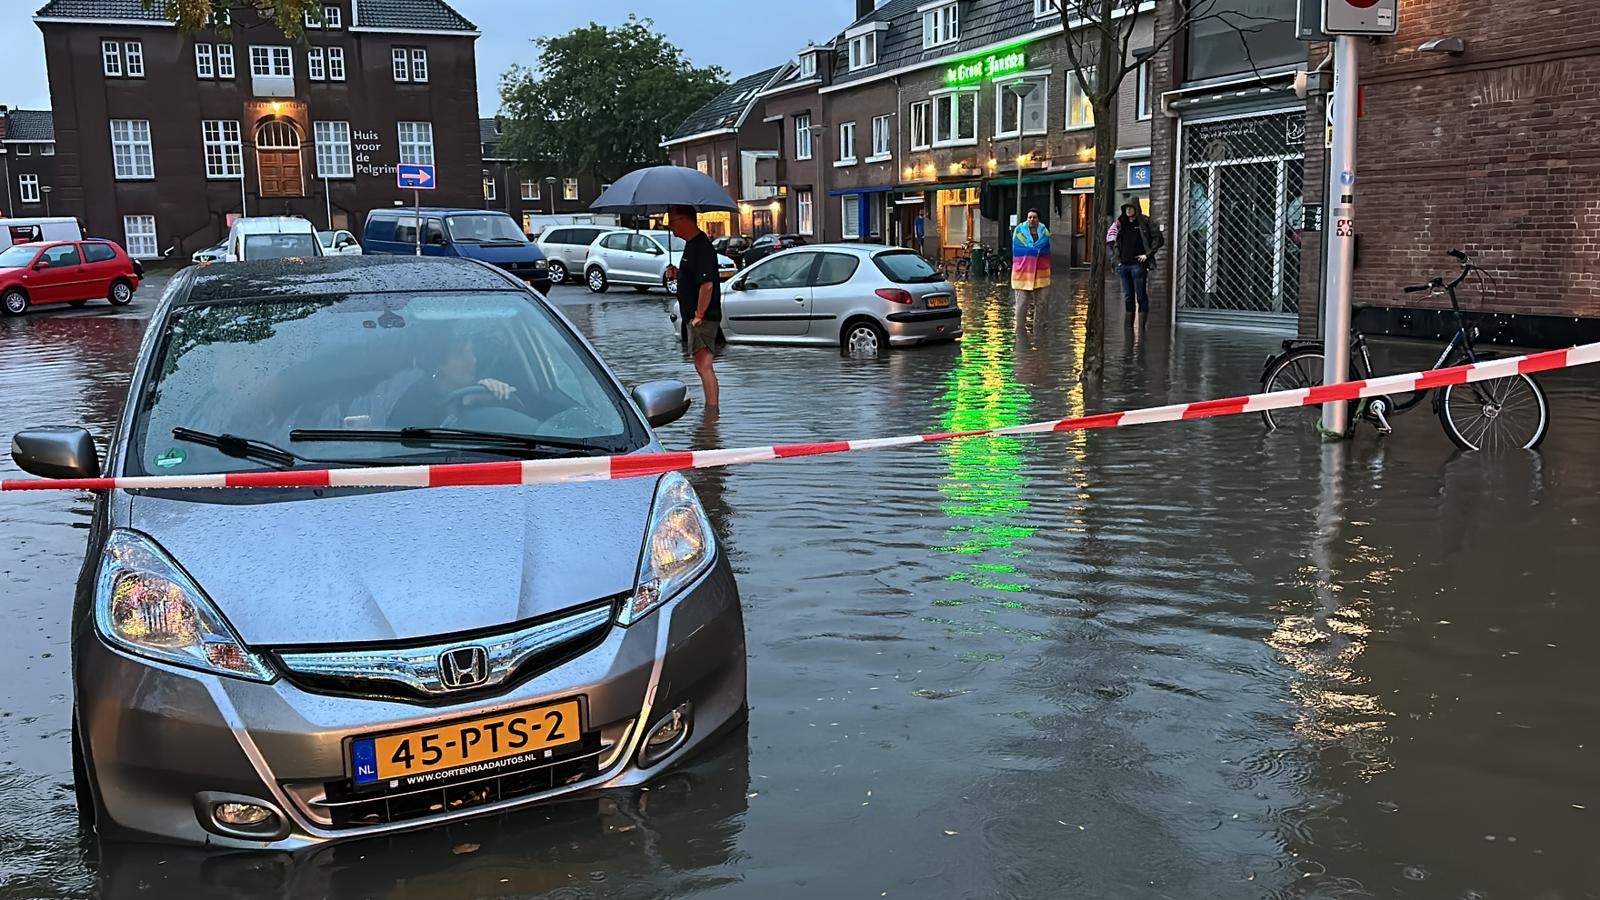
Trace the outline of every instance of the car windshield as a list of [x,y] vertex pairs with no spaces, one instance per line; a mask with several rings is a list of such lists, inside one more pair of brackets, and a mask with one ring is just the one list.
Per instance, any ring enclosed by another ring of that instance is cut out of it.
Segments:
[[20,245],[9,248],[0,254],[0,268],[19,268],[30,264],[40,249],[35,246]]
[[447,216],[446,220],[451,238],[456,241],[479,242],[512,242],[520,244],[527,243],[526,236],[509,216],[476,214]]
[[313,257],[318,255],[317,246],[311,233],[247,234],[244,239],[245,259],[264,259]]
[[938,282],[942,277],[924,258],[912,251],[894,251],[880,254],[873,259],[879,270],[897,284]]
[[641,446],[647,435],[595,358],[549,310],[521,292],[350,294],[212,304],[179,309],[167,321],[155,361],[135,405],[126,471],[131,474],[217,473],[262,468],[261,460],[235,458],[211,447],[173,440],[174,427],[265,441],[332,465],[471,461],[521,455],[516,447],[477,446],[469,450],[461,442],[290,441],[295,429],[381,430],[442,427],[581,442],[627,451]]
[[667,246],[670,240],[670,251],[674,253],[680,252],[685,248],[685,244],[683,240],[672,235],[668,232],[660,231],[643,232],[661,246]]

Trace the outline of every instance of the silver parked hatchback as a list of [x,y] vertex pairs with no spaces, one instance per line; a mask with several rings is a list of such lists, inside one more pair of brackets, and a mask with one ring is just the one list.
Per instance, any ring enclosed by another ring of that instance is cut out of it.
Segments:
[[600,225],[551,226],[542,232],[535,241],[548,260],[551,284],[564,284],[577,273],[582,273],[592,245],[601,235],[624,230],[616,227]]
[[[448,822],[605,787],[640,785],[742,721],[746,708],[744,636],[738,591],[706,514],[688,480],[674,473],[612,481],[497,488],[341,488],[307,475],[303,487],[231,490],[109,490],[98,494],[73,616],[73,761],[80,807],[104,836],[282,849]],[[482,262],[383,256],[263,261],[177,274],[153,317],[133,375],[129,403],[107,447],[105,470],[114,475],[286,472],[373,465],[520,460],[659,450],[650,428],[680,417],[689,405],[681,382],[656,382],[627,393],[563,316],[520,283]],[[22,469],[47,477],[97,477],[102,467],[88,432],[59,427],[17,433],[11,452]]]
[[838,346],[851,353],[872,354],[894,346],[957,338],[962,334],[960,310],[955,305],[955,288],[914,251],[870,245],[837,244],[803,246],[780,251],[752,265],[729,283],[722,296],[723,332],[729,342],[805,343]]

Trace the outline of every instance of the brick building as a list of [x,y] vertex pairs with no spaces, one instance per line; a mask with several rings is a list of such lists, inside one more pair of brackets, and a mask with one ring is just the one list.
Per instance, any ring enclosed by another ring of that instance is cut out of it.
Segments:
[[712,236],[736,234],[757,236],[778,230],[782,219],[782,201],[774,185],[761,183],[756,172],[761,161],[777,158],[780,136],[778,127],[753,114],[759,103],[759,97],[785,70],[785,66],[776,66],[739,79],[683,121],[661,145],[667,149],[670,164],[695,168],[713,178],[739,203],[739,213],[702,213],[701,226]]
[[575,174],[553,163],[529,162],[509,158],[501,149],[502,131],[498,118],[479,119],[480,152],[482,159],[482,206],[487,209],[503,210],[519,222],[526,233],[536,234],[545,223],[558,220],[564,223],[598,221],[609,223],[615,221],[615,216],[594,216],[588,207],[604,188],[610,186],[587,174]]
[[33,18],[44,36],[61,185],[53,200],[58,214],[77,215],[91,233],[122,240],[132,256],[151,257],[170,251],[181,255],[218,241],[237,215],[294,214],[323,227],[359,228],[369,210],[412,200],[395,185],[398,163],[434,163],[438,187],[426,200],[435,205],[475,207],[482,205],[475,56],[476,28],[442,0],[330,0],[308,15],[305,36],[292,39],[255,11],[238,10],[234,21],[187,36],[141,0],[49,0]]
[[29,217],[54,214],[60,212],[56,192],[60,186],[52,113],[48,110],[10,109],[0,105],[0,173],[6,180],[6,190],[0,201],[4,203],[0,216]]

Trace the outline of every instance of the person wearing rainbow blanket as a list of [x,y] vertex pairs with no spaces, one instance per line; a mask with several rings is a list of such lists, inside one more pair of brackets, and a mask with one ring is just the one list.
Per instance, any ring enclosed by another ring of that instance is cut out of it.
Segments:
[[1013,260],[1012,285],[1019,301],[1032,301],[1038,292],[1048,288],[1051,280],[1051,247],[1048,229],[1041,223],[1037,210],[1029,210],[1025,222],[1021,223],[1014,229],[1012,255]]

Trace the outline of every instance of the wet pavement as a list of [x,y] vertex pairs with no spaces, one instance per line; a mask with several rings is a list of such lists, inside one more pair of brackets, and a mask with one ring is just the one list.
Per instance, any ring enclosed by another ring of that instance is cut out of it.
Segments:
[[[744,597],[750,650],[750,723],[691,768],[643,791],[292,856],[207,854],[159,846],[101,846],[77,833],[71,790],[67,618],[90,506],[87,496],[28,494],[0,498],[0,579],[8,621],[0,642],[0,898],[113,896],[410,898],[543,897],[1600,897],[1600,623],[1592,572],[1600,510],[1600,370],[1546,376],[1555,422],[1540,452],[1457,454],[1426,407],[1396,420],[1396,434],[1380,442],[1369,428],[1344,446],[1264,432],[1258,418],[1244,417],[1031,438],[978,437],[945,444],[699,472],[693,477],[732,557]],[[1104,386],[1082,387],[1074,348],[1086,322],[1068,282],[1020,315],[1003,292],[964,289],[965,340],[858,361],[824,349],[730,346],[718,362],[725,410],[710,422],[697,410],[661,434],[674,450],[969,429],[1252,391],[1275,336],[1204,328],[1110,329]],[[25,425],[84,423],[102,437],[118,414],[153,289],[124,311],[103,307],[0,321],[0,440]],[[561,288],[554,297],[627,383],[694,375],[667,326],[665,297]],[[1430,347],[1384,348],[1380,371],[1427,365]]]

